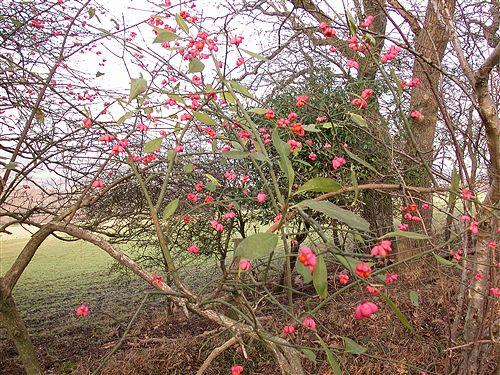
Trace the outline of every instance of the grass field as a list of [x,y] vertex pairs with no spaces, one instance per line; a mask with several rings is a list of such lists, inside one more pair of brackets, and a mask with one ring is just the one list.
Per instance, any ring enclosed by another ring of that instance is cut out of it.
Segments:
[[[114,273],[109,272],[114,260],[96,246],[81,241],[67,242],[51,237],[44,242],[23,274],[14,290],[13,296],[35,342],[43,352],[46,343],[60,347],[64,355],[53,353],[54,361],[68,359],[77,354],[79,350],[87,350],[90,348],[81,348],[81,344],[97,345],[105,339],[106,332],[112,338],[135,310],[149,286],[139,279],[126,279]],[[4,235],[0,238],[0,276],[6,272],[31,236],[30,232],[18,227],[13,229],[13,235],[8,236]],[[90,307],[91,318],[76,318],[74,309],[82,303]],[[9,346],[4,333],[0,329],[0,352],[4,351],[2,346]],[[69,346],[67,341],[75,342],[75,353],[66,351]],[[2,359],[0,355],[0,370],[2,366]]]

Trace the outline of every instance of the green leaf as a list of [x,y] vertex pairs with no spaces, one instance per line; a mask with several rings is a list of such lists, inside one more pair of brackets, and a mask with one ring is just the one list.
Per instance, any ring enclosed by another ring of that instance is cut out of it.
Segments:
[[174,214],[178,207],[180,202],[179,199],[174,199],[174,200],[168,203],[163,212],[163,219],[166,220],[169,218]]
[[251,260],[256,259],[267,256],[276,248],[278,240],[278,235],[271,233],[257,233],[245,238],[240,242],[235,251],[235,256],[237,256]]
[[267,57],[266,57],[262,55],[242,48],[240,48],[240,50],[257,59],[262,61],[266,61],[268,60]]
[[376,41],[374,37],[370,34],[369,33],[365,33],[364,36],[372,46],[376,46]]
[[347,8],[345,8],[345,12],[350,32],[352,36],[355,36],[357,31],[357,26],[354,18]]
[[176,34],[167,30],[160,30],[158,34],[154,40],[153,43],[160,43],[171,42],[181,38]]
[[175,18],[177,23],[182,30],[187,34],[189,34],[189,28],[185,21],[180,15],[181,14],[176,14]]
[[260,108],[252,108],[247,111],[250,112],[255,113],[259,115],[263,115],[266,114],[267,110],[268,109]]
[[411,324],[408,319],[405,315],[387,295],[385,292],[380,292],[379,295],[385,300],[387,304],[395,314],[401,322],[405,328],[407,328],[410,332],[415,333],[415,332]]
[[88,9],[89,19],[92,19],[95,15],[95,8],[93,7],[91,7]]
[[396,88],[399,93],[401,93],[403,90],[401,86],[401,82],[398,77],[393,68],[391,68],[390,73],[391,76],[393,81],[396,85]]
[[398,231],[389,232],[382,236],[380,239],[388,238],[393,237],[403,237],[411,239],[421,240],[425,240],[430,238],[430,237],[424,234],[413,232],[402,231],[396,230]]
[[274,147],[277,151],[279,155],[280,163],[280,167],[287,178],[289,183],[289,191],[290,193],[294,182],[295,174],[290,160],[288,156],[290,152],[290,145],[280,139],[279,135],[277,130],[275,129],[272,134],[272,142]]
[[223,92],[223,96],[226,101],[226,102],[231,103],[235,103],[236,101],[236,100],[233,95],[229,92],[225,91],[227,92]]
[[217,188],[217,186],[221,186],[219,185],[217,185],[210,181],[206,185],[207,190],[212,191],[210,192],[215,192]]
[[140,77],[141,78],[132,78],[131,81],[129,99],[129,103],[138,96],[146,91],[148,86],[147,82],[144,78]]
[[197,111],[193,112],[194,117],[201,122],[202,122],[207,125],[212,126],[216,124],[215,120],[203,112],[202,112]]
[[366,352],[366,349],[361,346],[353,340],[347,337],[344,337],[344,348],[346,352],[356,354],[362,354]]
[[193,58],[189,63],[189,72],[191,73],[195,73],[202,72],[205,67],[205,66],[199,59],[195,58]]
[[364,166],[380,176],[385,177],[380,173],[378,172],[376,168],[375,168],[369,163],[350,151],[346,148],[344,148],[344,150],[347,154],[348,156]]
[[194,168],[193,164],[187,163],[189,164],[184,164],[183,167],[184,172],[189,174],[193,172]]
[[[354,271],[356,267],[359,262],[360,261],[356,259],[351,257],[334,254],[335,258],[343,265],[343,267],[351,273],[354,274]],[[368,261],[364,263],[368,264]]]
[[296,269],[299,274],[303,277],[304,284],[307,284],[311,282],[313,278],[312,279],[312,275],[308,267],[304,266],[297,258],[296,265]]
[[15,162],[7,162],[9,163],[5,164],[4,168],[7,170],[12,170],[16,168],[17,167],[17,163]]
[[36,121],[40,124],[44,124],[45,120],[45,115],[43,111],[39,108],[37,108],[35,112],[35,117]]
[[13,24],[16,28],[18,28],[22,26],[22,24],[19,20],[15,18],[11,18],[11,20]]
[[357,229],[363,231],[369,231],[369,223],[363,218],[359,215],[351,211],[343,209],[339,207],[328,201],[321,201],[305,200],[307,201],[300,202],[299,205],[308,207],[314,210],[322,213],[326,215],[331,218],[338,220],[346,224],[352,228]]
[[251,152],[250,155],[251,156],[257,160],[265,162],[265,161],[269,161],[268,157],[262,153],[260,152]]
[[434,256],[437,261],[442,264],[446,266],[454,266],[460,269],[462,269],[462,266],[459,264],[446,259],[438,255],[433,253]]
[[125,114],[120,117],[117,121],[117,124],[121,124],[125,122],[127,120],[131,118],[133,114],[132,112],[126,112]]
[[321,299],[325,299],[328,294],[327,270],[326,264],[322,256],[317,256],[317,263],[314,269],[313,274],[313,284],[317,293]]
[[210,181],[211,182],[215,185],[217,186],[221,186],[221,185],[216,178],[212,175],[208,173],[205,174],[205,175]]
[[327,345],[322,341],[321,340],[321,345],[326,354],[327,360],[334,374],[335,375],[342,375],[342,371],[340,365],[338,361]]
[[330,178],[321,177],[317,177],[309,180],[301,186],[300,185],[299,189],[294,193],[297,194],[310,191],[317,192],[332,192],[340,190],[341,187],[339,183],[334,180]]
[[411,302],[413,306],[418,307],[419,305],[419,296],[417,292],[412,290],[412,291],[409,292],[410,303]]
[[449,198],[449,202],[448,207],[451,209],[454,205],[459,193],[460,179],[459,175],[455,166],[453,168],[451,179]]
[[161,147],[162,141],[162,137],[160,137],[149,141],[144,144],[144,149],[143,149],[145,153],[152,153],[159,149]]
[[331,122],[327,122],[325,123],[321,126],[325,129],[329,129],[333,127],[333,124]]
[[308,359],[313,362],[316,363],[316,354],[311,350],[306,348],[302,348],[301,350]]
[[353,113],[349,113],[351,120],[358,125],[362,127],[367,127],[367,123],[365,119],[361,116],[357,114]]
[[322,131],[318,129],[317,129],[315,124],[308,124],[303,126],[303,129],[308,132],[313,132],[317,133]]
[[232,159],[243,159],[249,156],[251,152],[235,150],[231,150],[223,153],[222,154],[225,158]]
[[236,91],[248,97],[252,98],[252,96],[247,88],[238,82],[234,81],[230,80],[232,81],[229,81],[229,85]]

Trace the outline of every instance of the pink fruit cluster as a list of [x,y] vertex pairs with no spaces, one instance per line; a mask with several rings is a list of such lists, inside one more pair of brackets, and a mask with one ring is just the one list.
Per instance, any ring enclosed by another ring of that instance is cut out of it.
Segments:
[[388,253],[392,251],[391,242],[387,240],[383,240],[376,245],[371,249],[371,255],[374,255],[382,257],[387,257]]
[[358,320],[362,320],[370,317],[370,316],[378,311],[378,306],[371,302],[364,302],[357,306],[355,310],[354,317]]
[[310,272],[312,273],[317,263],[317,258],[315,254],[310,248],[306,246],[302,246],[301,248],[300,246],[299,252],[298,259],[300,263],[309,268]]

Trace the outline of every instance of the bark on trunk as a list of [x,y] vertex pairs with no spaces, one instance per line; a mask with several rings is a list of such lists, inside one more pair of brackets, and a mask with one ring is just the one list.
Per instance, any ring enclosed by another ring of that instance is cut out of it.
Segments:
[[368,190],[363,193],[363,201],[364,203],[362,216],[369,222],[371,231],[378,237],[380,237],[389,231],[393,231],[393,204],[391,196],[389,194],[373,190]]
[[[432,92],[439,92],[439,88],[441,77],[440,71],[432,67],[428,62],[436,65],[440,65],[449,40],[449,35],[446,28],[439,19],[430,1],[427,6],[424,24],[416,36],[415,43],[415,50],[417,54],[413,69],[413,77],[417,77],[422,81],[420,85],[412,89],[410,101],[410,111],[418,110],[424,117],[416,119],[409,118],[410,128],[406,133],[406,147],[407,153],[420,162],[431,167],[434,156],[434,143],[435,133],[438,116],[438,103]],[[406,182],[412,186],[431,187],[432,181],[427,168],[422,165],[416,165],[412,163],[406,163]],[[412,256],[426,249],[428,245],[426,241],[402,238],[398,246],[398,260],[402,260]],[[431,205],[431,209],[420,212],[423,221],[418,227],[414,227],[412,231],[425,232],[421,229],[425,226],[428,235],[432,235],[432,193],[409,197],[409,201],[426,202]],[[455,0],[446,0],[446,5],[453,15],[455,7]]]
[[37,352],[30,339],[27,329],[18,312],[12,296],[5,297],[7,298],[0,297],[0,325],[6,328],[8,337],[14,344],[27,375],[34,375],[43,374],[42,367],[37,355]]

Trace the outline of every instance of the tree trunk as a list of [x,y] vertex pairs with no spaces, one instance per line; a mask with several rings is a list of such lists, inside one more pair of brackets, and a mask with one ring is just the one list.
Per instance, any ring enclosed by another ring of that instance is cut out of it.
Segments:
[[368,190],[363,193],[363,201],[364,203],[362,216],[369,222],[371,231],[378,237],[380,237],[389,231],[393,231],[393,204],[391,196],[389,194],[373,190]]
[[28,375],[43,374],[43,370],[37,355],[37,352],[30,339],[27,329],[18,312],[12,296],[5,297],[7,298],[0,297],[0,324],[6,328],[9,339],[13,342],[18,353],[25,370]]
[[[412,89],[410,101],[410,111],[417,110],[422,114],[422,118],[410,118],[405,140],[407,153],[422,164],[417,166],[412,162],[406,163],[405,179],[407,184],[414,186],[429,187],[433,184],[428,169],[424,165],[431,166],[434,158],[434,142],[438,113],[438,103],[433,93],[438,93],[441,77],[441,72],[431,66],[428,62],[436,65],[440,65],[448,43],[449,37],[446,27],[440,21],[430,1],[427,6],[424,24],[416,36],[415,43],[415,50],[417,54],[413,69],[413,77],[420,78],[420,85]],[[418,196],[408,197],[409,203],[416,203],[427,202],[431,208],[425,211],[420,211],[422,222],[410,230],[421,232],[424,226],[430,236],[432,232],[432,194],[423,194]],[[402,238],[398,246],[398,259],[402,260],[412,256],[427,248],[427,241]],[[455,7],[455,0],[446,0],[446,5],[453,15]]]
[[[379,1],[363,0],[364,15],[373,15],[375,18],[370,28],[375,33],[375,46],[371,52],[372,58],[366,58],[361,60],[359,72],[359,81],[375,81],[377,72],[379,68],[378,62],[382,51],[384,47],[385,40],[382,36],[386,34],[387,18],[384,9],[386,5],[386,1]],[[370,224],[370,229],[379,237],[387,232],[392,230],[393,224],[393,204],[391,195],[375,191],[365,191],[361,198],[364,204],[363,209],[363,216]],[[388,144],[391,137],[386,122],[380,112],[378,101],[365,112],[364,116],[371,123],[375,138],[374,142],[378,141],[382,144]],[[392,165],[391,161],[392,157],[388,147],[381,147],[377,144],[373,149],[373,154],[376,155],[378,160],[384,160],[386,163],[380,163],[382,169],[379,172],[383,174],[389,174]],[[366,181],[371,181],[374,179],[369,179]]]

